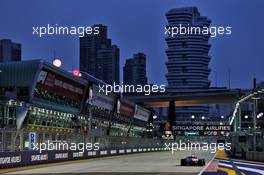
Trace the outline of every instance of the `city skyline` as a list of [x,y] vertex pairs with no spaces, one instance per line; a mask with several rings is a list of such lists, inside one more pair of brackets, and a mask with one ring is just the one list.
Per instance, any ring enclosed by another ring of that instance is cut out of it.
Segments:
[[124,84],[130,84],[128,85],[135,84],[144,85],[148,84],[148,79],[146,75],[147,72],[146,72],[147,56],[143,53],[137,53],[133,54],[132,58],[128,58],[126,61],[125,65],[123,67],[123,80]]
[[130,0],[39,0],[1,0],[0,5],[0,174],[130,174],[143,174],[212,175],[235,174],[239,175],[264,174],[264,87],[263,32],[264,24],[262,23],[264,0]]
[[21,44],[19,43],[15,43],[11,41],[13,40],[5,39],[0,39],[0,63],[3,62],[17,61],[21,61]]
[[80,70],[86,72],[107,83],[111,84],[115,83],[119,83],[120,77],[120,54],[119,47],[113,44],[111,39],[106,35],[108,35],[107,26],[101,25],[94,25],[93,28],[98,28],[98,34],[93,34],[84,36],[80,38]]
[[[23,45],[23,60],[41,58],[51,62],[55,49],[57,57],[62,58],[64,69],[78,68],[79,49],[78,42],[78,37],[66,36],[52,36],[41,38],[32,35],[32,25],[46,25],[47,23],[70,24],[79,26],[101,23],[109,26],[109,35],[115,44],[120,47],[121,54],[120,67],[124,65],[125,59],[129,57],[132,53],[143,52],[148,55],[149,61],[147,67],[147,74],[151,83],[166,83],[165,74],[167,73],[165,63],[167,60],[165,53],[166,45],[164,31],[164,25],[166,24],[165,13],[172,8],[187,6],[197,6],[202,14],[211,18],[215,25],[230,25],[234,28],[232,36],[220,36],[211,40],[212,48],[210,54],[213,60],[209,66],[212,70],[210,77],[213,86],[215,86],[215,81],[217,78],[218,86],[228,86],[228,69],[231,69],[231,88],[241,87],[244,88],[250,88],[252,79],[254,74],[259,82],[263,80],[261,76],[263,72],[261,68],[261,51],[260,38],[255,37],[261,33],[260,28],[249,27],[257,24],[252,20],[247,20],[250,16],[254,15],[257,19],[259,11],[255,10],[249,15],[245,16],[243,12],[245,8],[252,9],[260,8],[263,2],[259,1],[254,4],[247,4],[242,1],[240,10],[235,16],[231,10],[235,5],[236,0],[227,4],[225,0],[218,8],[210,9],[212,3],[208,1],[200,1],[188,3],[179,1],[178,3],[170,2],[159,3],[157,2],[139,3],[139,0],[134,2],[125,3],[120,3],[119,12],[111,13],[105,9],[111,4],[105,3],[102,9],[102,15],[96,17],[90,16],[86,16],[81,12],[77,12],[77,7],[73,3],[71,10],[77,14],[66,16],[69,4],[65,3],[59,12],[54,11],[60,3],[53,3],[49,8],[45,3],[40,5],[34,2],[30,2],[34,8],[30,11],[26,12],[23,17],[19,16],[21,9],[28,8],[23,3],[15,14],[11,14],[6,11],[10,2],[1,2],[1,13],[6,13],[6,15],[1,15],[1,19],[6,16],[10,20],[5,20],[1,20],[3,26],[0,32],[0,38],[9,38]],[[132,19],[133,15],[125,12],[130,5],[134,10],[139,4],[142,7],[139,14],[133,14],[139,16],[146,12],[146,17],[135,20]],[[250,26],[245,26],[239,31],[236,29],[241,26],[241,22],[235,22],[238,18],[249,22]],[[141,24],[133,30],[123,27],[125,22],[125,24],[132,23],[130,25]],[[101,3],[97,2],[86,8],[94,7],[95,11],[101,7]],[[121,12],[126,16],[119,16],[124,20],[118,20],[104,14],[110,14],[116,18]],[[36,10],[45,15],[33,18],[32,14],[36,13]],[[220,10],[224,9],[226,14],[214,13],[214,10]],[[251,36],[245,35],[249,28],[253,31]],[[148,18],[153,13],[155,18]],[[5,21],[12,22],[5,25]],[[244,42],[240,42],[242,35]],[[239,67],[234,65],[240,63]],[[45,11],[49,9],[51,13]],[[146,24],[141,23],[145,20]],[[251,60],[251,64],[247,63]],[[230,19],[230,12],[232,17]],[[61,19],[58,18],[65,16]]]

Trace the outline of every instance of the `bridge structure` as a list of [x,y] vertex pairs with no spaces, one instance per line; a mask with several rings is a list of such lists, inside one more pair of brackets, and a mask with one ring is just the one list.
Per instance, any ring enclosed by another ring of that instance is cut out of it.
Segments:
[[236,103],[239,98],[249,92],[247,91],[249,90],[234,89],[220,88],[210,88],[206,89],[200,89],[180,90],[172,92],[157,93],[153,93],[149,95],[139,94],[140,93],[135,94],[131,93],[127,94],[124,94],[124,98],[125,98],[134,102],[142,104],[146,107],[168,107],[170,106],[170,102],[174,102],[174,106],[178,107],[187,106],[191,106],[209,104],[217,104]]
[[218,88],[209,88],[207,89],[191,89],[187,90],[167,91],[163,93],[153,93],[149,95],[141,94],[137,93],[137,94],[130,93],[128,94],[124,94],[124,98],[144,106],[148,108],[165,107],[169,107],[168,114],[168,119],[170,123],[174,123],[175,119],[176,107],[193,106],[199,105],[214,104],[235,104],[241,97],[249,92],[249,90],[236,89]]

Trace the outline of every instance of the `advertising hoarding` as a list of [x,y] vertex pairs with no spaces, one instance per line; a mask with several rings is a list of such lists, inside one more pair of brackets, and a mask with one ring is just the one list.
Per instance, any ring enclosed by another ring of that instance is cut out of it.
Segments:
[[123,115],[127,117],[133,117],[134,113],[134,104],[130,102],[123,100],[119,99],[117,102],[117,113]]
[[135,105],[135,109],[134,118],[147,122],[148,121],[151,114],[150,111],[138,105]]
[[64,76],[62,76],[56,73],[49,70],[43,69],[42,69],[38,77],[36,87],[41,90],[46,91],[71,98],[80,102],[82,99],[85,86],[81,84],[76,81],[70,79]]
[[100,93],[99,88],[98,86],[94,85],[89,89],[89,97],[86,102],[92,105],[105,109],[112,111],[114,107],[116,102],[116,97],[113,93],[106,95],[102,93]]

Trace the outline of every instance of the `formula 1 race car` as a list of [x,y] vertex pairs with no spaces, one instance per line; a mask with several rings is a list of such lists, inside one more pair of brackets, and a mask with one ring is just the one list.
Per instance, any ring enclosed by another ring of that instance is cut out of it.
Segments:
[[205,166],[205,159],[200,159],[197,157],[193,155],[189,156],[183,159],[181,159],[181,166]]

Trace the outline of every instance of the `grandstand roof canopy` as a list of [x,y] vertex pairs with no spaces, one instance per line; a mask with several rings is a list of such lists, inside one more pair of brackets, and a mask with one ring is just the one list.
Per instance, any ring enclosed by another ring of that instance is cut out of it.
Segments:
[[36,80],[42,68],[44,68],[52,71],[53,72],[72,80],[84,85],[88,82],[79,77],[74,76],[73,74],[60,68],[58,68],[47,62],[42,60],[27,60],[29,61],[14,62],[4,63],[0,63],[0,71],[1,69],[0,76],[0,87],[4,87],[21,86],[28,87],[32,85]]

